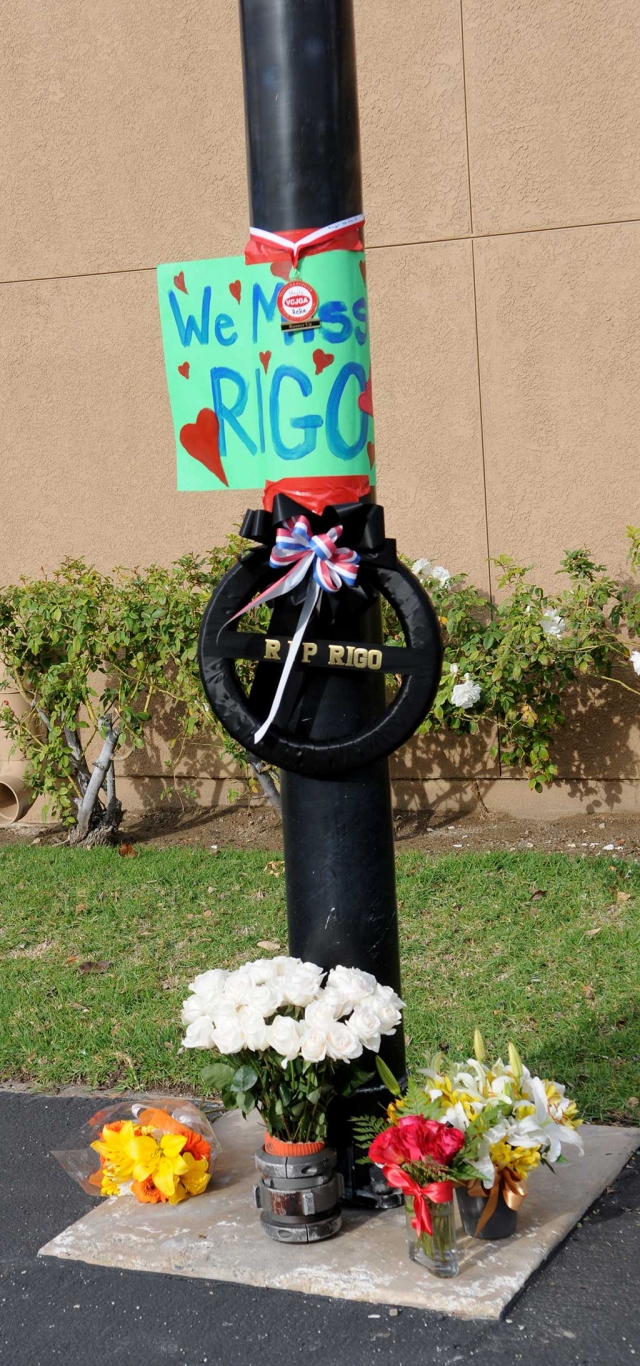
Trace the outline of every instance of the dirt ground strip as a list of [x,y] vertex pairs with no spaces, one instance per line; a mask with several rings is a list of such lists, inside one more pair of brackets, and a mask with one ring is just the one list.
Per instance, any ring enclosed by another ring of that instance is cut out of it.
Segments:
[[[578,816],[553,822],[527,822],[479,812],[435,820],[426,812],[400,812],[393,819],[398,850],[419,850],[434,855],[472,851],[536,850],[542,852],[565,852],[574,857],[640,857],[640,820],[638,816],[612,815]],[[223,808],[160,812],[142,816],[134,814],[126,815],[121,836],[132,843],[154,848],[190,846],[197,848],[280,850],[282,846],[282,827],[274,811],[262,804],[251,802]],[[0,829],[0,845],[13,842],[46,846],[64,842],[66,835],[60,827],[20,824]]]

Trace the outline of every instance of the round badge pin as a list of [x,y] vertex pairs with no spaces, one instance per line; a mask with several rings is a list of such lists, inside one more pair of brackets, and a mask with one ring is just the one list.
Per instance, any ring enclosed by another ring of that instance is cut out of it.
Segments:
[[316,291],[309,285],[301,280],[295,280],[286,284],[281,290],[278,296],[277,306],[282,318],[291,323],[302,324],[312,319],[317,310],[319,301]]

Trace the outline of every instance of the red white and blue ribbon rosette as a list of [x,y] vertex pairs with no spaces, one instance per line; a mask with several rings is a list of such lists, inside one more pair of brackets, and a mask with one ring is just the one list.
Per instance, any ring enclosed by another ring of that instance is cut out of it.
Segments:
[[260,743],[276,716],[292,669],[300,649],[306,628],[322,592],[337,593],[345,584],[351,588],[356,584],[360,557],[355,550],[336,546],[344,528],[338,524],[325,533],[313,534],[310,523],[304,515],[288,519],[276,532],[276,541],[270,554],[270,566],[276,569],[286,567],[287,571],[282,577],[229,620],[236,620],[250,610],[289,593],[310,574],[309,584],[296,630],[290,644],[282,673],[269,715],[254,736],[254,743]]

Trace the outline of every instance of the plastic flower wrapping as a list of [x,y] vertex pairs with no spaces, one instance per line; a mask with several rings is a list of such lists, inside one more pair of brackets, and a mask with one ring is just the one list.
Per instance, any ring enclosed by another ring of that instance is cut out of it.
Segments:
[[176,1204],[191,1196],[200,1194],[206,1190],[221,1147],[206,1116],[190,1101],[173,1098],[116,1103],[97,1112],[79,1132],[72,1148],[53,1152],[63,1168],[91,1196],[119,1196],[131,1193],[141,1203],[158,1204],[163,1203]]

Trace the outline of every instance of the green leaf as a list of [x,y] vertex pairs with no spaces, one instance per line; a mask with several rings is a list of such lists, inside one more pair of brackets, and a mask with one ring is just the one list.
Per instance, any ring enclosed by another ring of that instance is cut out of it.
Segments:
[[378,1054],[376,1057],[376,1067],[379,1075],[383,1083],[391,1094],[399,1098],[403,1095],[398,1082],[389,1068]]
[[205,1066],[201,1074],[203,1082],[207,1083],[217,1090],[230,1085],[235,1074],[234,1066],[220,1062]]
[[249,1091],[255,1084],[258,1080],[258,1074],[252,1066],[248,1065],[243,1065],[234,1074],[230,1084],[232,1089],[238,1091]]

